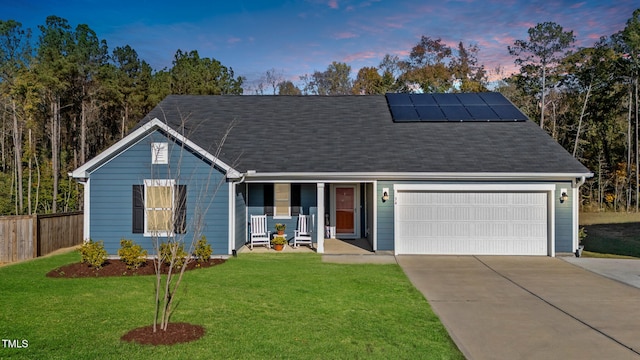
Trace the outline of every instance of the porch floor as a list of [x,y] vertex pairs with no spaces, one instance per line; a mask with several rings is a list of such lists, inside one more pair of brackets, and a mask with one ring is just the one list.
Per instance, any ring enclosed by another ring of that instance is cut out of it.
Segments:
[[[340,239],[324,239],[324,254],[337,255],[358,255],[373,254],[372,248],[367,239],[342,240]],[[307,245],[300,245],[297,249],[287,245],[281,252],[299,253],[310,252],[316,252],[315,247],[318,245],[314,243],[314,249],[309,248]],[[253,252],[255,253],[276,252],[273,248],[270,249],[264,246],[255,246],[253,250],[252,250],[246,245],[237,251],[240,253],[249,253]]]

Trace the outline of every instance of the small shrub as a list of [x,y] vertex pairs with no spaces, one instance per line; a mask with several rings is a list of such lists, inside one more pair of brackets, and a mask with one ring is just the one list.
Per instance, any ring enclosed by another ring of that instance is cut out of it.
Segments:
[[141,246],[137,244],[132,240],[128,239],[121,239],[120,244],[121,248],[118,250],[118,254],[121,260],[126,263],[128,269],[137,269],[146,262],[146,257],[148,253],[145,249],[144,251]]
[[206,238],[203,234],[200,239],[196,243],[194,255],[196,259],[199,263],[208,261],[211,257],[212,251],[211,245],[207,242]]
[[107,259],[107,253],[104,247],[103,241],[99,241],[95,242],[89,238],[89,241],[83,243],[80,249],[82,263],[87,263],[93,268],[100,269]]
[[160,244],[160,261],[166,264],[166,265],[170,265],[172,257],[172,252],[175,252],[176,256],[174,266],[179,269],[184,265],[187,254],[184,250],[184,245],[179,242],[172,241],[164,244],[164,242]]

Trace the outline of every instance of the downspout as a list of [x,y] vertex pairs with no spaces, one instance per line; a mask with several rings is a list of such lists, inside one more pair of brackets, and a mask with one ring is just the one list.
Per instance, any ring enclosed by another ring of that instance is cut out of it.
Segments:
[[580,256],[581,254],[579,234],[579,188],[586,182],[586,177],[582,176],[578,181],[574,180],[572,186],[572,195],[574,200],[572,205],[572,214],[573,212],[572,220],[573,224],[572,229],[573,244],[574,252],[576,256]]

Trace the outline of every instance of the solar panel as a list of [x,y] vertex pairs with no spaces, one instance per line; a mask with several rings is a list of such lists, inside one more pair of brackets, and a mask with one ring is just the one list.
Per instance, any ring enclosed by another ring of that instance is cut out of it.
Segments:
[[492,105],[512,105],[502,94],[494,92],[488,92],[484,93],[478,93],[478,94],[487,104]]
[[399,122],[403,122],[420,121],[417,112],[413,106],[394,106],[390,107],[392,115],[394,121]]
[[459,105],[461,104],[457,97],[453,94],[433,94],[433,96],[436,101],[440,106],[447,105]]
[[523,121],[528,118],[519,110],[515,106],[511,105],[508,106],[504,105],[492,105],[493,112],[494,110],[498,116],[500,120],[507,121]]
[[468,111],[467,111],[465,107],[461,106],[442,106],[441,109],[445,115],[448,121],[460,121],[471,120],[472,118]]
[[437,105],[437,104],[432,94],[411,94],[410,96],[411,100],[415,106],[433,105]]
[[416,106],[415,108],[418,114],[421,121],[446,121],[446,118],[444,114],[441,110],[439,106]]
[[466,106],[466,110],[470,113],[473,119],[480,121],[485,121],[498,120],[499,118],[497,114],[493,111],[491,107],[486,105],[482,106]]
[[394,122],[420,122],[467,121],[492,121],[496,122],[507,121],[526,121],[527,117],[501,94],[497,93],[485,92],[487,93],[429,94],[387,93],[386,98]]
[[387,93],[386,96],[389,106],[413,106],[413,104],[410,99],[409,94],[403,93]]
[[476,93],[458,93],[460,94],[455,94],[455,95],[461,103],[465,106],[474,105],[486,105],[486,102]]

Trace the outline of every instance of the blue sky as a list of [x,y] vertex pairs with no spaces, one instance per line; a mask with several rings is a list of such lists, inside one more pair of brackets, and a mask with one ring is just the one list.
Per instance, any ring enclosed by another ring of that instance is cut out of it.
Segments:
[[506,47],[518,39],[527,39],[527,30],[539,22],[552,21],[575,33],[578,46],[591,46],[601,36],[607,36],[623,29],[633,10],[640,7],[638,0],[595,1],[451,0],[431,1],[397,0],[299,0],[276,1],[260,0],[193,1],[157,0],[153,1],[89,0],[0,0],[0,20],[13,19],[32,29],[36,38],[39,34],[37,25],[44,25],[47,15],[55,15],[67,19],[72,27],[85,23],[107,42],[110,50],[118,46],[129,45],[156,70],[170,66],[176,50],[197,50],[201,57],[215,58],[234,70],[236,75],[246,76],[248,85],[254,84],[268,69],[274,69],[286,79],[297,82],[301,75],[325,70],[333,60],[351,64],[353,78],[362,66],[377,66],[386,53],[404,58],[422,35],[439,38],[454,48],[461,41],[478,45],[480,62],[490,69],[500,66],[510,73],[515,67]]

